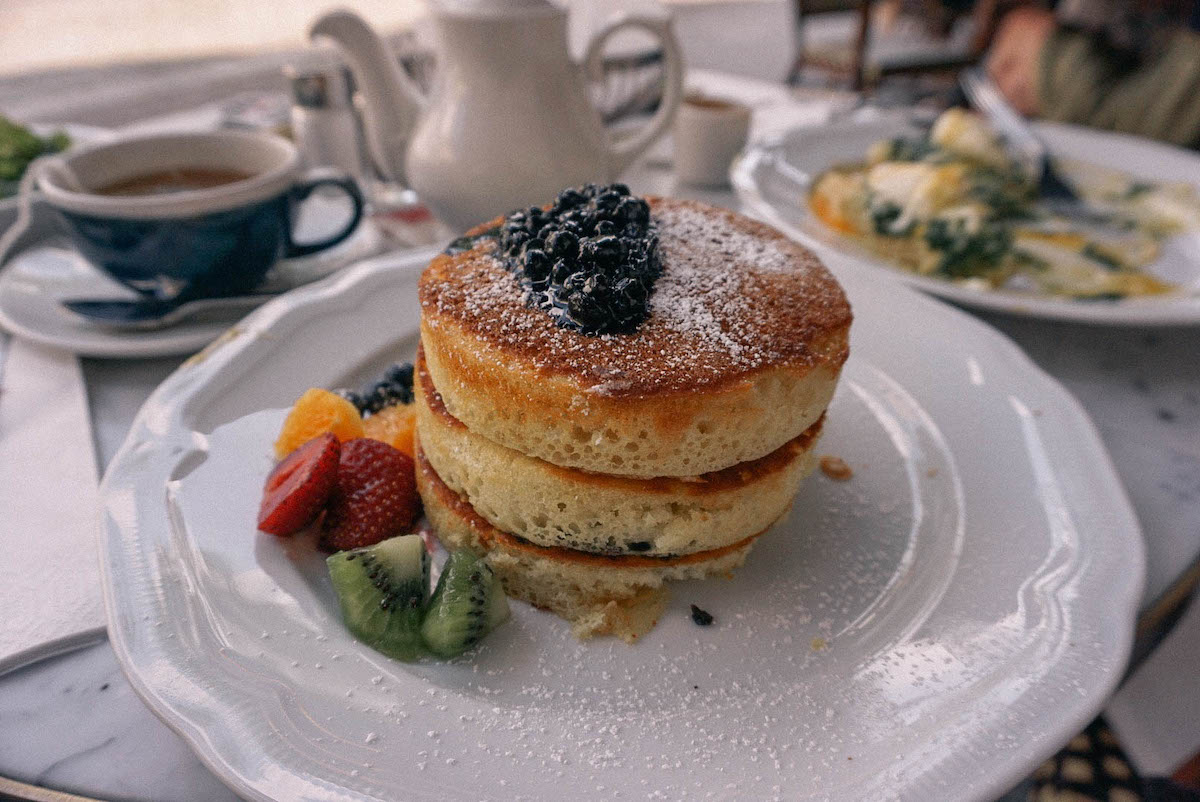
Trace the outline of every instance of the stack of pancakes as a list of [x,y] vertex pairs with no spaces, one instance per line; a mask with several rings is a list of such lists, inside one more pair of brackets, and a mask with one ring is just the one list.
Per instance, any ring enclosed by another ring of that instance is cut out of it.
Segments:
[[811,253],[765,225],[698,203],[649,198],[664,267],[651,296],[649,317],[631,334],[593,336],[558,327],[548,313],[526,306],[523,290],[497,257],[495,240],[483,237],[470,250],[436,257],[420,280],[422,327],[415,386],[418,409],[417,483],[430,521],[444,545],[485,553],[509,593],[571,620],[576,635],[615,634],[631,640],[652,627],[665,604],[664,580],[726,575],[741,564],[754,541],[787,512],[799,483],[814,467],[814,448],[847,351],[851,310],[838,284]]

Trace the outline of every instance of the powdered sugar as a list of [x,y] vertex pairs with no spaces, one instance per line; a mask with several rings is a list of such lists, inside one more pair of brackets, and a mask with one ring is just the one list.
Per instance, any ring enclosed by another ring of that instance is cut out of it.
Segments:
[[804,270],[807,266],[781,251],[777,242],[750,235],[732,224],[728,217],[714,217],[692,206],[678,206],[664,210],[656,216],[662,231],[663,248],[670,254],[669,265],[659,281],[651,298],[652,313],[661,317],[672,331],[696,337],[714,349],[723,351],[736,362],[746,359],[751,368],[760,364],[769,354],[752,352],[754,331],[732,330],[752,317],[751,300],[741,292],[745,270],[762,271]]
[[733,264],[741,263],[751,265],[757,272],[791,272],[806,265],[798,265],[795,245],[778,237],[764,237],[761,228],[747,226],[728,214],[713,215],[713,210],[693,204],[674,204],[655,208],[655,218],[666,236],[688,243],[707,254],[706,259]]

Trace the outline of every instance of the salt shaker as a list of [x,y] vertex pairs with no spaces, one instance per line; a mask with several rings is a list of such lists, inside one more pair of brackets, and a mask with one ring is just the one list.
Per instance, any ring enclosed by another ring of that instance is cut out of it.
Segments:
[[331,166],[339,168],[361,180],[364,170],[364,164],[357,121],[344,68],[339,63],[311,61],[307,63],[287,65],[284,70],[290,85],[292,100],[291,119],[294,139],[306,167]]

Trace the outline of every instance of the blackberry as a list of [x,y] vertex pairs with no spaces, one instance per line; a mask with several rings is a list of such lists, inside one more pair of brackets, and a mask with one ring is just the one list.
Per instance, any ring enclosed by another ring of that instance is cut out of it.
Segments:
[[526,250],[523,257],[523,268],[526,276],[533,281],[548,277],[553,265],[550,258],[545,251],[536,248]]
[[501,240],[502,247],[506,250],[519,250],[530,238],[529,234],[523,228],[512,231],[503,236]]
[[570,231],[559,229],[550,234],[546,240],[546,247],[555,258],[572,259],[577,257],[579,250],[579,239],[577,235]]
[[334,390],[335,394],[347,400],[357,408],[361,415],[365,408],[365,400],[361,394],[353,390],[342,388]]
[[361,392],[339,390],[338,394],[350,401],[358,408],[361,414],[368,415],[376,413],[389,406],[412,403],[414,399],[413,390],[414,369],[412,363],[397,363],[387,369],[382,378],[363,388]]
[[611,236],[597,236],[586,243],[581,249],[581,256],[600,268],[610,268],[615,267],[621,263],[627,254],[627,250],[618,238]]
[[550,275],[551,282],[557,284],[562,285],[574,271],[572,263],[560,258],[553,265]]
[[573,209],[586,203],[588,199],[582,192],[573,188],[569,188],[562,191],[556,199],[556,208],[560,210],[566,210]]
[[594,231],[595,235],[601,237],[616,235],[619,232],[616,224],[610,220],[602,220],[596,224]]
[[562,282],[562,289],[567,295],[582,291],[590,277],[583,271],[578,271],[570,274],[565,281]]
[[571,316],[580,322],[587,323],[592,316],[592,312],[597,310],[598,308],[582,291],[573,291],[566,294],[566,307]]
[[614,210],[617,218],[626,224],[635,224],[643,227],[649,221],[649,212],[647,204],[633,197],[623,197]]
[[607,211],[615,210],[623,197],[618,193],[610,190],[606,190],[595,197],[595,205],[598,210]]
[[585,279],[582,286],[581,291],[587,295],[597,297],[604,295],[608,292],[608,286],[604,274],[592,274]]
[[411,398],[411,390],[399,387],[385,380],[374,383],[364,395],[364,413],[374,414],[389,406],[402,403],[407,403]]
[[636,280],[632,278],[626,277],[617,281],[613,288],[614,294],[618,297],[626,301],[632,306],[638,306],[644,304],[648,298],[648,289],[645,283]]
[[384,374],[385,380],[401,387],[407,388],[411,396],[414,376],[414,366],[410,363],[398,363],[389,367]]
[[526,303],[551,315],[557,324],[588,334],[625,333],[633,331],[649,314],[649,295],[661,271],[656,230],[651,221],[648,203],[631,195],[624,183],[605,186],[587,185],[563,190],[548,209],[537,207],[511,212],[497,231],[500,256],[526,292]]

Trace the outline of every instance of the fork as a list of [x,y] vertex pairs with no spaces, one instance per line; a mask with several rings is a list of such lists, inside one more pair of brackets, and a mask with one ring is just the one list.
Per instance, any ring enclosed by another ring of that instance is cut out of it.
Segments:
[[1009,104],[995,84],[981,67],[972,67],[961,72],[959,82],[971,105],[983,114],[1004,139],[1007,146],[1023,160],[1037,182],[1039,195],[1045,200],[1067,204],[1085,205],[1075,189],[1057,173],[1045,145],[1033,130],[1025,118]]

